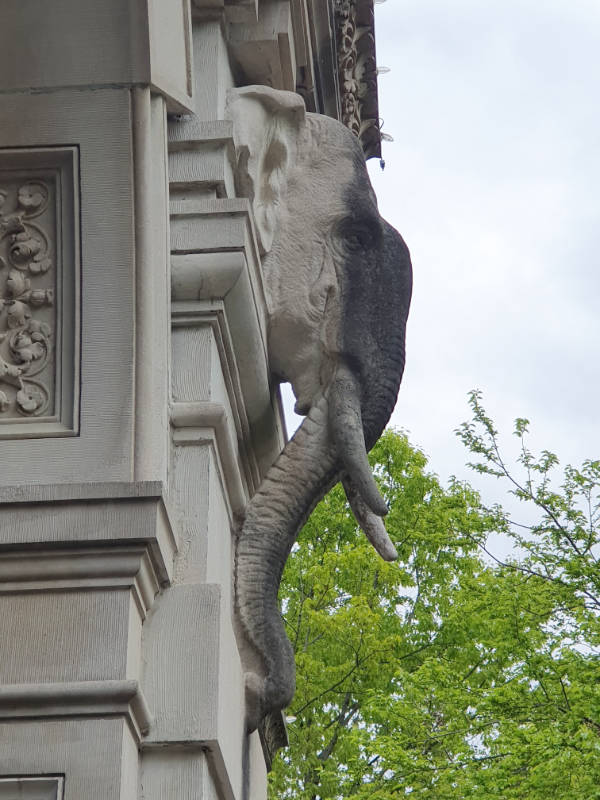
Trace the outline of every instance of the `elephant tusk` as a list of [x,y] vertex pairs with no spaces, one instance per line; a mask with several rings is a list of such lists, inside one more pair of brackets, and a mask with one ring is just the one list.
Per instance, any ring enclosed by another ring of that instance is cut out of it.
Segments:
[[365,504],[350,478],[344,476],[342,483],[350,506],[361,528],[379,555],[386,561],[395,561],[398,557],[398,553],[387,532],[381,518],[373,513]]
[[364,437],[359,395],[355,376],[345,364],[339,364],[329,394],[329,417],[332,433],[338,456],[362,499],[373,513],[380,517],[385,516],[388,512],[387,504],[379,492],[368,461]]

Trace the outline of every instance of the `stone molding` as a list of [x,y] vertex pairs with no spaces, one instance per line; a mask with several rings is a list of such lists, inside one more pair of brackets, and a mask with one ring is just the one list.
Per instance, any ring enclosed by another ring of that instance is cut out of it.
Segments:
[[151,553],[146,546],[115,545],[91,549],[84,548],[34,549],[0,552],[0,593],[52,591],[78,589],[112,589],[131,588],[141,619],[145,618],[161,587],[161,581]]
[[238,441],[244,444],[248,454],[250,475],[245,475],[252,492],[284,442],[282,427],[265,428],[266,421],[273,420],[273,401],[266,343],[266,306],[256,233],[251,206],[247,199],[171,200],[172,325],[179,328],[208,324],[213,327],[234,416]]
[[116,482],[99,482],[63,483],[0,485],[0,511],[3,504],[38,503],[64,503],[84,501],[107,500],[136,500],[163,501],[164,493],[164,485],[161,481]]
[[[218,418],[214,414],[210,414],[210,426],[226,424],[235,454],[237,468],[245,496],[251,495],[260,483],[261,467],[252,446],[252,430],[244,392],[244,387],[236,361],[234,344],[229,326],[224,301],[175,302],[172,306],[172,324],[174,330],[190,331],[191,329],[206,327],[211,330],[217,350],[226,390],[230,414],[225,410],[223,403],[218,403],[223,409],[223,416]],[[190,417],[183,419],[177,409],[189,404],[206,408],[204,400],[192,401],[185,402],[177,401],[171,404],[171,423],[174,430],[173,439],[175,444],[191,444],[193,439],[200,443],[190,432],[190,427],[199,427],[188,424]],[[230,497],[228,502],[233,511],[238,501]],[[225,456],[226,463],[229,456]]]
[[304,98],[308,110],[315,111],[340,119],[360,140],[366,158],[381,157],[381,135],[379,115],[374,17],[374,0],[272,0],[258,4],[253,0],[192,0],[196,15],[222,19],[225,25],[229,53],[233,62],[238,86],[261,84],[277,89],[296,91]]
[[182,200],[172,200],[170,204],[171,230],[171,251],[172,255],[220,252],[224,250],[231,252],[240,252],[244,254],[250,279],[250,294],[248,298],[254,306],[263,336],[266,328],[265,299],[257,234],[251,204],[247,198],[218,198],[214,199]]
[[[5,579],[9,579],[11,552],[25,553],[25,548],[34,552],[41,563],[22,564],[22,575],[25,581],[68,581],[68,563],[61,560],[60,554],[67,556],[67,551],[78,549],[81,558],[72,559],[73,581],[98,580],[104,570],[108,580],[123,580],[123,585],[136,585],[142,607],[146,606],[154,585],[162,586],[172,581],[174,557],[178,547],[177,537],[171,521],[171,513],[164,501],[164,488],[161,482],[55,484],[0,487],[0,563],[4,563]],[[83,544],[98,549],[90,550],[80,549]],[[31,524],[34,517],[39,517],[40,525]],[[125,554],[129,560],[125,563],[118,562]],[[109,579],[111,568],[117,572]]]
[[174,428],[173,440],[176,445],[211,443],[216,453],[220,469],[221,479],[226,489],[225,493],[234,515],[243,512],[247,502],[248,495],[238,462],[237,448],[232,439],[226,409],[222,404],[211,402],[193,402],[187,403],[179,402],[173,404],[171,412],[171,422]]
[[[68,484],[0,487],[0,529],[5,533],[0,539],[0,594],[9,602],[25,598],[38,615],[46,595],[67,597],[76,608],[83,597],[131,593],[128,602],[103,607],[118,610],[122,617],[115,628],[121,631],[119,645],[127,648],[127,663],[135,667],[142,625],[161,590],[171,583],[177,542],[163,498],[163,486],[159,481],[133,484]],[[63,719],[124,718],[138,745],[150,729],[151,715],[138,683],[126,673],[119,679],[44,681],[39,670],[29,683],[0,683],[0,721]],[[80,637],[84,618],[75,614],[76,626],[69,636]],[[36,629],[25,626],[24,636],[35,639]],[[94,649],[96,638],[84,639]],[[86,649],[86,658],[95,657]]]
[[[176,200],[178,190],[182,190],[188,198],[191,193],[206,197],[213,194],[218,198],[232,197],[235,193],[234,184],[234,175],[232,166],[233,144],[231,135],[227,136],[225,131],[217,129],[215,123],[209,126],[185,121],[180,128],[193,127],[193,131],[188,138],[169,141],[169,184],[171,200]],[[183,132],[179,130],[179,135],[183,136]]]
[[172,255],[171,260],[171,285],[173,301],[187,301],[210,300],[216,298],[224,298],[231,291],[246,268],[246,260],[242,252],[216,252],[214,253],[197,253],[182,255]]
[[107,680],[60,683],[26,684],[0,684],[0,720],[15,720],[74,717],[82,718],[97,717],[126,717],[138,742],[147,734],[151,726],[152,718],[145,699],[136,680]]
[[228,144],[233,142],[233,126],[231,122],[226,120],[200,120],[195,117],[178,116],[169,118],[167,123],[168,139],[168,146],[169,152],[175,152],[183,150],[194,150],[200,146],[207,145]]
[[234,23],[246,23],[251,24],[257,21],[259,14],[258,0],[192,0],[192,8],[195,15],[210,18],[214,15],[221,15],[224,13],[227,20]]
[[[243,736],[243,685],[240,662],[232,629],[228,586],[212,583],[186,583],[172,586],[156,607],[144,630],[144,666],[142,680],[143,690],[153,711],[153,724],[143,744],[144,751],[156,748],[175,748],[198,749],[206,752],[212,768],[217,776],[223,800],[243,800],[247,797],[241,789],[243,766],[239,747]],[[182,637],[177,632],[180,625],[186,630],[188,636]]]
[[230,56],[234,65],[234,71],[241,79],[240,84],[263,84],[275,88],[293,91],[296,89],[296,59],[291,4],[290,0],[271,0],[267,2],[263,1],[260,6],[258,19],[252,23],[246,20],[238,23],[231,21],[228,27],[228,42]]
[[[147,86],[164,97],[170,112],[188,112],[192,111],[192,61],[190,0],[172,0],[157,2],[134,0],[64,0],[59,3],[24,3],[20,0],[2,0],[2,24],[10,43],[0,51],[0,92],[4,95],[9,92],[51,91],[74,88],[81,90],[122,87]],[[65,47],[66,30],[69,37],[69,47]],[[42,41],[43,48],[36,47]]]

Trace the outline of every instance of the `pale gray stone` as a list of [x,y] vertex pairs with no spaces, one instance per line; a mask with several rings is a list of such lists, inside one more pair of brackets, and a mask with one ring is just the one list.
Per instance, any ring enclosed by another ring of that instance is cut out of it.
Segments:
[[[272,344],[282,326],[273,265],[287,221],[271,211],[264,190],[250,191],[251,181],[280,167],[277,146],[244,162],[238,123],[226,118],[227,91],[250,74],[279,88],[292,88],[300,72],[315,93],[307,4],[248,0],[68,0],[47,4],[30,0],[3,0],[3,32],[14,45],[1,50],[0,231],[9,235],[0,244],[0,296],[7,311],[0,321],[0,639],[0,775],[0,798],[15,794],[34,800],[77,798],[89,800],[264,799],[273,732],[284,730],[281,715],[272,717],[262,736],[245,732],[245,670],[233,621],[235,530],[250,501],[268,478],[286,440],[277,383],[287,362]],[[297,98],[288,101],[293,119],[282,127],[291,162],[307,149],[293,138],[310,127]],[[302,209],[307,187],[300,184],[296,207],[287,195],[288,164],[273,179],[286,198],[280,210],[310,227],[315,221]],[[310,396],[305,354],[289,359],[291,381]],[[252,99],[248,146],[264,133],[257,104]],[[308,269],[280,274],[293,292],[312,277]],[[16,396],[28,379],[41,383],[40,395]],[[330,213],[317,179],[315,213]],[[347,164],[338,177],[341,190],[353,181]]]
[[411,265],[408,250],[399,234],[379,214],[358,141],[340,122],[307,112],[299,95],[258,86],[230,90],[227,115],[233,122],[238,187],[251,199],[262,250],[268,320],[268,347],[270,368],[281,381],[290,381],[296,398],[296,411],[307,418],[262,481],[259,490],[248,504],[239,534],[236,561],[236,608],[241,630],[240,640],[246,669],[248,730],[254,730],[265,714],[285,708],[294,696],[294,655],[283,626],[276,598],[283,567],[302,524],[320,499],[339,479],[343,482],[350,505],[364,531],[382,557],[390,561],[397,555],[380,518],[388,512],[371,473],[366,454],[383,430],[393,410],[404,366],[404,336],[411,294]]

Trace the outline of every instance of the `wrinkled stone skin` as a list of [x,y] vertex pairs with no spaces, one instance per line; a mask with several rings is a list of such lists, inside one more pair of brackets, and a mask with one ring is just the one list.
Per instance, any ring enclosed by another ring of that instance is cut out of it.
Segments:
[[[409,252],[399,233],[380,217],[358,140],[339,122],[323,116],[305,113],[297,96],[260,87],[246,87],[230,99],[234,126],[245,127],[247,140],[235,142],[248,170],[243,184],[254,204],[265,256],[263,264],[269,315],[269,354],[272,370],[280,380],[291,382],[296,398],[296,410],[307,417],[268,472],[248,506],[238,534],[236,558],[236,613],[246,676],[247,730],[254,730],[267,713],[285,708],[292,700],[295,687],[294,655],[283,626],[277,596],[283,568],[303,523],[328,490],[340,479],[357,520],[381,556],[390,561],[397,555],[381,521],[388,508],[377,490],[366,456],[381,434],[393,411],[404,367],[406,326],[412,290],[412,272]],[[246,132],[264,125],[255,142]],[[253,129],[247,120],[256,111]]]

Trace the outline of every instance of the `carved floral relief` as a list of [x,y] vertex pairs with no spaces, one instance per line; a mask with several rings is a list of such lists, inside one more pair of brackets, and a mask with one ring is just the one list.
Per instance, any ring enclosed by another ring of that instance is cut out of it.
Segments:
[[24,176],[11,178],[9,173],[0,174],[0,422],[16,418],[48,416],[54,413],[54,372],[53,339],[56,325],[54,303],[56,284],[56,228],[55,187],[53,179],[31,180]]
[[378,116],[377,83],[377,69],[375,52],[373,0],[335,0],[337,49],[338,53],[338,65],[341,94],[342,121],[360,140],[367,158],[374,156],[381,157],[381,135]]

